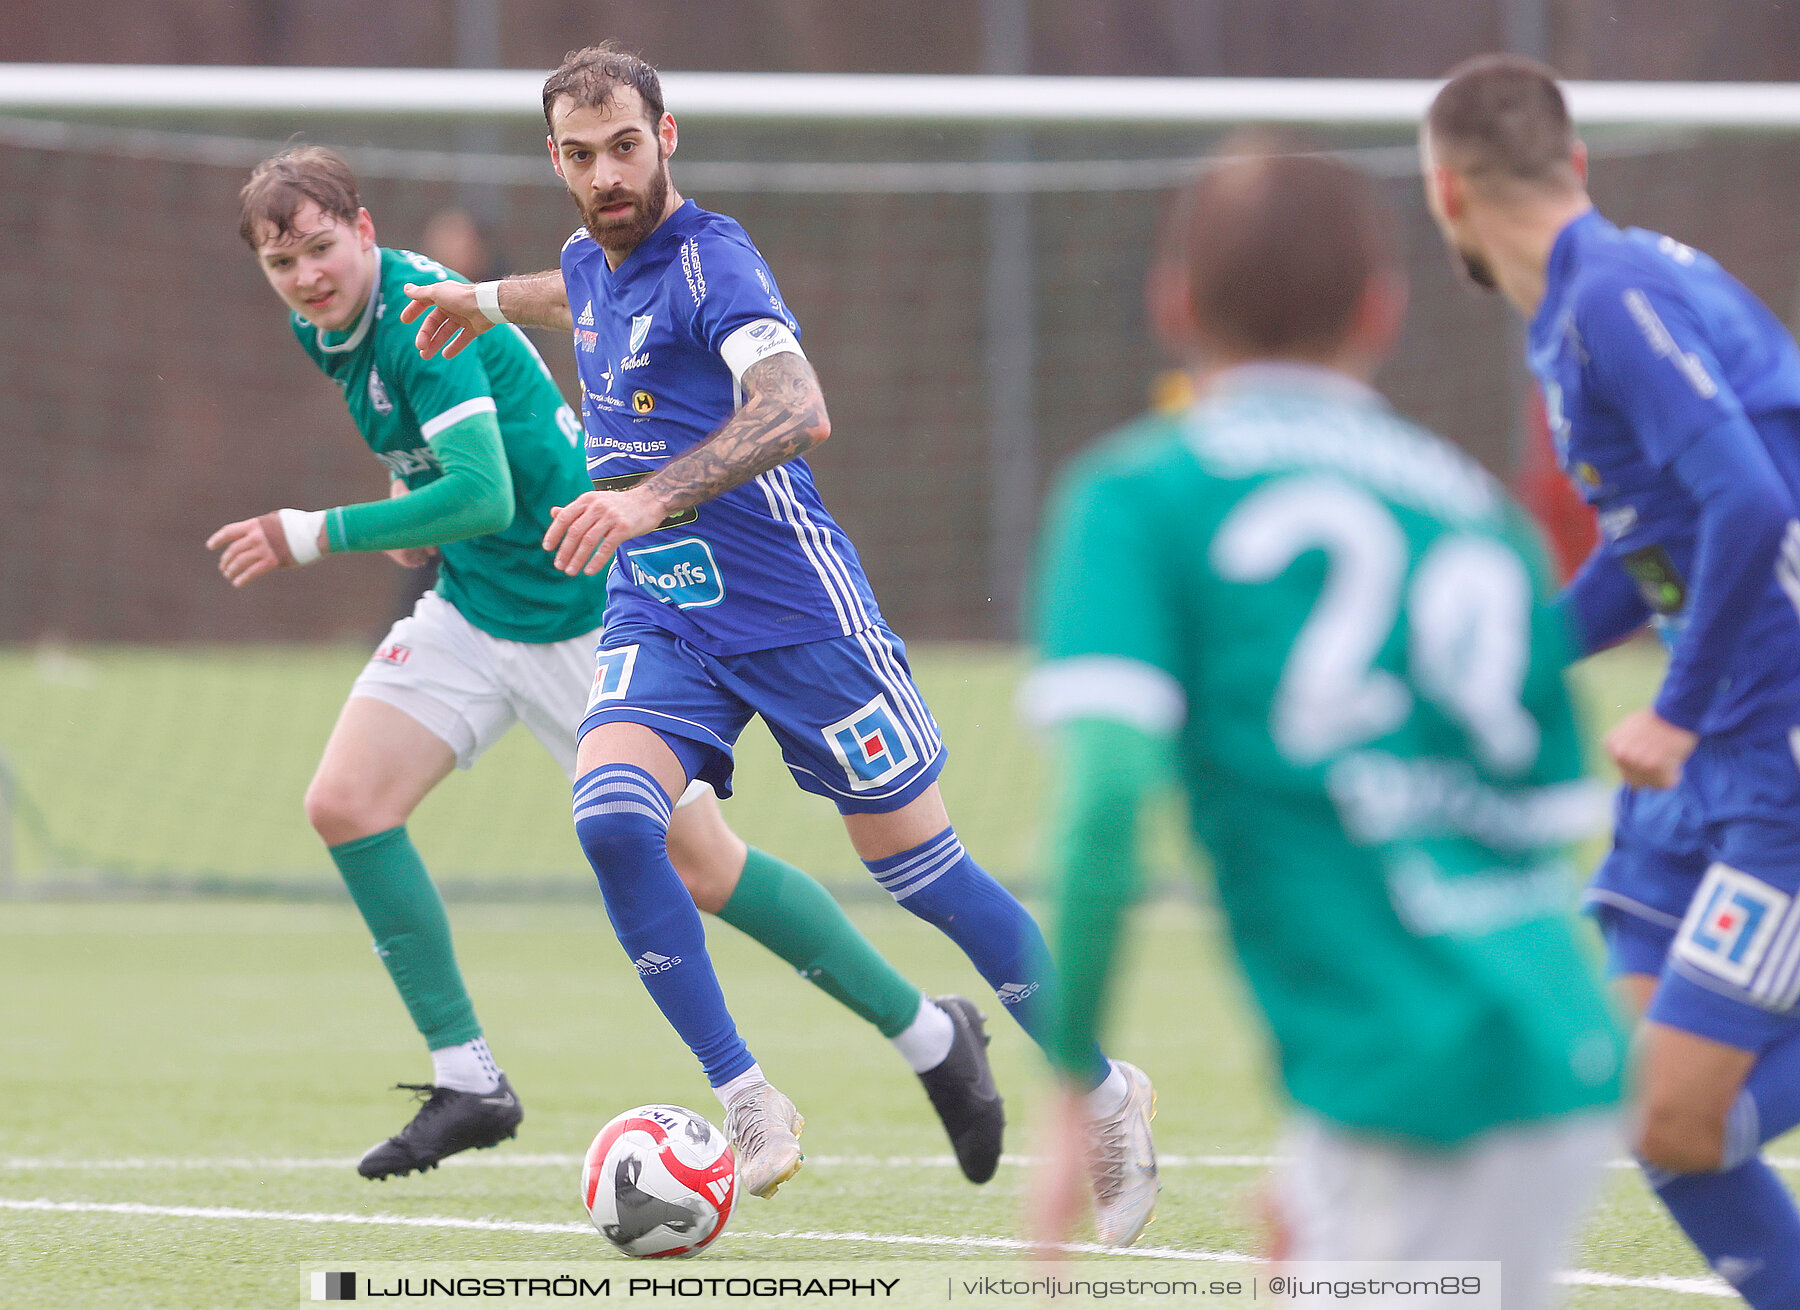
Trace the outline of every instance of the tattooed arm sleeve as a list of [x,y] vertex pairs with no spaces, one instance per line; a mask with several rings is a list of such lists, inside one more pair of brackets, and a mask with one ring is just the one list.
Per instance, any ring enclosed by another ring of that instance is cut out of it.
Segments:
[[668,464],[645,484],[672,512],[686,509],[718,496],[815,447],[829,437],[830,425],[818,380],[809,362],[800,354],[785,350],[752,364],[742,376],[747,400],[706,443]]

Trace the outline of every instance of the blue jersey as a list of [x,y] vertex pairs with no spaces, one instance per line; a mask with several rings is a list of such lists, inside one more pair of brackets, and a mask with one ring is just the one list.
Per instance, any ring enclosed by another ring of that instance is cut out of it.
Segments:
[[[739,403],[741,371],[779,341],[797,340],[798,329],[765,262],[737,222],[685,201],[614,270],[585,230],[564,245],[561,262],[572,317],[589,475],[602,490],[628,486],[705,441],[721,427]],[[719,657],[857,634],[878,625],[880,615],[853,545],[824,508],[805,459],[795,458],[625,544],[614,558],[608,585],[608,621],[641,620],[663,628]]]
[[1707,735],[1782,728],[1800,721],[1800,525],[1793,522],[1800,493],[1800,351],[1783,325],[1717,262],[1663,235],[1617,228],[1592,210],[1561,231],[1550,255],[1544,299],[1529,329],[1529,363],[1542,386],[1560,463],[1598,514],[1603,541],[1567,593],[1566,605],[1590,651],[1657,617],[1670,641],[1670,665],[1654,708],[1667,721]]

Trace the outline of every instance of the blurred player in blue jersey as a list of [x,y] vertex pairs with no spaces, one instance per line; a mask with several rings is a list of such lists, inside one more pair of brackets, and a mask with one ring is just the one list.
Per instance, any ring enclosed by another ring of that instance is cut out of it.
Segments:
[[1476,283],[1501,292],[1527,317],[1529,363],[1542,386],[1562,466],[1599,514],[1603,540],[1562,598],[1579,653],[1591,653],[1654,621],[1669,641],[1669,666],[1653,705],[1630,714],[1605,741],[1625,781],[1614,847],[1591,894],[1626,994],[1642,1009],[1640,1110],[1634,1145],[1659,1196],[1715,1268],[1755,1307],[1800,1307],[1800,1213],[1759,1150],[1800,1120],[1800,572],[1800,352],[1784,325],[1712,259],[1666,236],[1612,225],[1594,209],[1585,189],[1587,162],[1551,70],[1515,56],[1486,56],[1457,68],[1430,108],[1422,139],[1428,204],[1450,248]]
[[[1018,901],[965,853],[936,787],[945,747],[906,664],[904,647],[883,621],[853,546],[822,505],[802,455],[831,431],[819,386],[773,275],[740,225],[678,196],[667,168],[678,139],[653,68],[606,45],[572,53],[543,88],[552,157],[585,223],[564,246],[560,271],[466,288],[419,287],[421,351],[452,350],[500,320],[573,331],[593,491],[560,510],[544,541],[564,571],[592,575],[611,564],[607,620],[581,739],[575,794],[576,830],[599,878],[620,941],[723,1100],[745,1190],[767,1196],[800,1166],[799,1114],[767,1081],[735,1029],[706,956],[700,925],[663,852],[670,802],[697,776],[729,795],[734,741],[754,714],[770,727],[798,784],[836,803],[860,858],[897,901],[956,940],[1027,1033],[1045,1036],[1051,972],[1041,933]],[[1092,1049],[1087,1066],[1088,1109],[1095,1127],[1095,1214],[1103,1241],[1128,1245],[1149,1219],[1158,1188],[1148,1127],[1154,1095],[1144,1074]]]

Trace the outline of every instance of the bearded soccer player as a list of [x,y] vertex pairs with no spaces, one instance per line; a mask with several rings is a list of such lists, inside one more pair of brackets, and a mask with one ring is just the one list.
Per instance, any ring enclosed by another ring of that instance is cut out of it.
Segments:
[[[1298,1260],[1500,1260],[1507,1307],[1540,1307],[1611,1140],[1625,1050],[1565,908],[1568,869],[1559,847],[1594,811],[1563,673],[1563,640],[1528,519],[1469,457],[1394,415],[1369,385],[1398,328],[1404,297],[1389,220],[1366,178],[1325,159],[1257,154],[1223,161],[1183,197],[1152,275],[1155,319],[1196,376],[1193,408],[1139,421],[1078,460],[1063,478],[1046,531],[1037,614],[1042,661],[1020,693],[1026,715],[1053,734],[1059,781],[1050,847],[1060,918],[1054,941],[1064,989],[1053,1057],[1064,1079],[1075,1079],[1101,1022],[1138,863],[1137,819],[1147,798],[1172,781],[1184,791],[1196,838],[1212,853],[1219,902],[1253,996],[1266,1016],[1292,1112],[1275,1198],[1280,1257]],[[1062,1238],[1082,1149],[1071,1090],[1038,1223],[1041,1240]]]
[[[522,721],[571,777],[575,766],[575,725],[588,695],[605,600],[603,579],[560,574],[540,546],[554,507],[586,490],[579,424],[532,345],[516,327],[493,333],[459,358],[421,359],[398,313],[404,283],[457,281],[456,275],[417,253],[380,247],[349,167],[330,150],[302,146],[264,161],[242,191],[242,233],[284,304],[302,350],[341,388],[357,427],[392,479],[390,500],[312,511],[284,509],[222,527],[209,542],[233,586],[341,551],[384,550],[411,564],[433,550],[442,560],[437,584],[386,637],[351,690],[306,798],[307,816],[328,847],[431,1054],[434,1076],[415,1120],[362,1158],[360,1172],[374,1179],[431,1167],[447,1154],[513,1137],[522,1109],[489,1050],[457,966],[443,904],[404,826],[415,807],[455,767],[469,768],[513,723]],[[989,1074],[981,1016],[964,997],[924,998],[853,927],[824,889],[804,873],[743,843],[726,825],[713,792],[701,782],[679,795],[668,830],[668,855],[681,875],[674,894],[752,936],[883,1033],[921,1077],[971,1181],[990,1178],[1001,1153],[1004,1111]]]
[[[692,1048],[724,1104],[746,1191],[766,1196],[800,1167],[799,1113],[769,1082],[736,1030],[705,954],[698,925],[661,850],[670,801],[697,777],[728,793],[734,742],[753,714],[767,722],[798,785],[837,804],[854,847],[878,882],[904,906],[955,939],[1027,1033],[1043,1037],[1050,969],[1039,929],[1015,898],[965,853],[936,786],[945,748],[909,671],[903,646],[883,622],[853,546],[822,505],[803,455],[830,433],[822,392],[773,275],[740,225],[678,196],[667,168],[678,139],[653,68],[605,45],[572,53],[545,84],[543,99],[553,163],[579,204],[585,225],[565,244],[560,271],[467,288],[418,288],[421,350],[455,350],[501,320],[572,329],[582,383],[589,472],[598,489],[561,508],[544,540],[563,570],[594,577],[611,561],[608,616],[579,752],[575,823],[627,953],[680,957],[682,964],[644,977],[659,1006]],[[1102,1240],[1123,1246],[1135,1240],[1150,1217],[1158,1189],[1149,1130],[1154,1095],[1143,1073],[1088,1048],[1079,1075],[1105,1180],[1096,1197]]]
[[1762,1144],[1800,1122],[1800,772],[1795,753],[1800,703],[1800,350],[1779,320],[1713,259],[1664,235],[1613,226],[1586,193],[1587,162],[1552,69],[1515,56],[1485,56],[1457,68],[1432,104],[1422,135],[1427,201],[1450,250],[1477,284],[1500,292],[1528,321],[1528,362],[1543,388],[1562,467],[1598,514],[1603,539],[1561,600],[1584,654],[1654,621],[1669,644],[1668,667],[1653,704],[1628,716],[1606,739],[1624,780],[1614,851],[1598,875],[1593,897],[1622,987],[1644,1013],[1636,1148],[1650,1184],[1716,1271],[1756,1307],[1800,1307],[1800,1216],[1789,1191],[1761,1155]]

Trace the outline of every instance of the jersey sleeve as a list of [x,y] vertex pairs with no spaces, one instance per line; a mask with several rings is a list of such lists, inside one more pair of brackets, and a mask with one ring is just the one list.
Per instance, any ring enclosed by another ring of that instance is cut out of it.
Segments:
[[511,472],[504,453],[503,438],[493,413],[477,412],[439,432],[429,442],[443,475],[408,494],[379,501],[333,508],[327,514],[328,541],[332,552],[394,549],[439,545],[507,528],[515,513]]
[[1731,649],[1767,583],[1784,530],[1794,511],[1787,491],[1707,342],[1703,327],[1686,301],[1648,278],[1638,282],[1616,275],[1600,281],[1584,295],[1576,318],[1602,398],[1624,415],[1644,456],[1679,482],[1697,508],[1696,550],[1688,586],[1687,618],[1654,708],[1668,722],[1695,731],[1718,696]]
[[[428,360],[421,358],[408,333],[392,342],[382,352],[381,369],[396,382],[401,403],[406,405],[427,442],[467,419],[479,414],[497,414],[498,410],[479,344],[448,359],[440,355]],[[494,331],[517,331],[502,326]]]
[[801,353],[798,325],[785,303],[771,271],[758,252],[746,241],[735,241],[722,234],[702,232],[683,240],[677,260],[693,305],[692,320],[694,335],[708,351],[721,356],[738,379],[755,360],[786,351]]
[[1575,658],[1585,658],[1624,639],[1648,623],[1651,613],[1638,587],[1606,544],[1599,544],[1554,602],[1573,642]]
[[1693,310],[1683,298],[1653,280],[1612,275],[1585,289],[1576,309],[1576,325],[1589,358],[1588,371],[1601,399],[1624,416],[1645,456],[1658,468],[1666,468],[1698,439],[1723,424],[1747,423],[1741,404],[1727,382]]
[[1178,622],[1165,575],[1149,563],[1164,557],[1150,538],[1150,518],[1124,479],[1090,473],[1069,478],[1054,501],[1041,555],[1035,614],[1040,663],[1021,690],[1020,709],[1028,721],[1044,728],[1087,718],[1122,723],[1159,738],[1172,736],[1186,717],[1186,700],[1179,681]]
[[1768,589],[1784,539],[1794,521],[1794,506],[1760,439],[1747,422],[1719,426],[1678,456],[1670,468],[1697,506],[1697,529],[1684,623],[1674,646],[1654,710],[1669,723],[1697,732],[1708,709],[1723,695],[1735,645]]
[[[407,478],[414,491],[409,496],[335,508],[327,516],[328,540],[333,551],[382,550],[441,544],[505,528],[514,512],[511,476],[498,423],[498,409],[479,345],[450,358],[421,359],[408,331],[388,331],[378,343],[379,367],[392,384],[393,397],[411,414],[442,472],[422,484]],[[409,256],[408,278],[423,283],[446,280],[448,273],[432,261]]]

